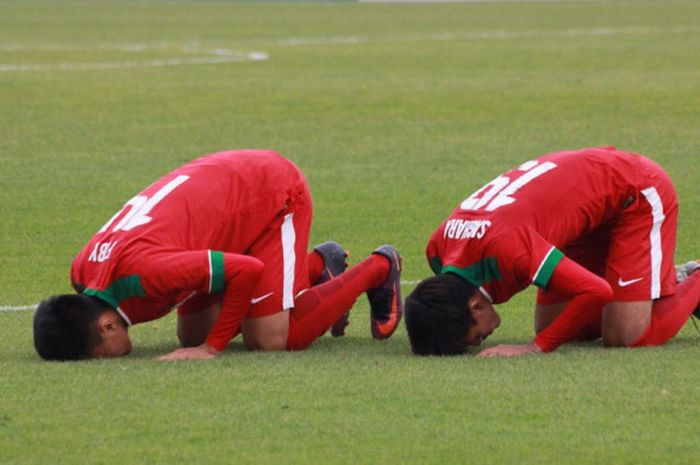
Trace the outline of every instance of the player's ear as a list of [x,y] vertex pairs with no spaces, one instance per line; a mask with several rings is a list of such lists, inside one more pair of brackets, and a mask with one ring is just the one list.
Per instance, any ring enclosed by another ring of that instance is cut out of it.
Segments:
[[485,312],[492,310],[492,306],[480,292],[476,291],[468,300],[468,308],[473,317]]
[[98,318],[94,328],[97,334],[97,338],[91,352],[92,358],[101,358],[118,357],[126,355],[131,352],[132,347],[127,328],[119,315],[114,311],[104,311]]
[[483,311],[486,307],[486,303],[482,297],[480,292],[475,292],[469,299],[467,306],[469,307],[469,311],[472,315],[477,312]]
[[120,324],[119,319],[120,317],[114,312],[106,311],[101,314],[98,319],[96,325],[97,330],[100,335],[103,336],[107,333],[115,330]]

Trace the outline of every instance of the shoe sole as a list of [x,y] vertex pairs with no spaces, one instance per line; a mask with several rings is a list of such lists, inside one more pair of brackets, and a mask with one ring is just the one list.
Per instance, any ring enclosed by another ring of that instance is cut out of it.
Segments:
[[[389,251],[391,256],[381,251],[382,246],[372,254],[378,254],[387,257],[391,263],[388,280],[396,273],[398,276],[394,278],[390,288],[392,295],[388,320],[382,321],[371,317],[371,333],[373,338],[378,339],[388,339],[397,329],[403,314],[400,283],[400,276],[402,269],[402,261],[401,257],[395,248],[391,247]],[[386,289],[386,282],[377,289]]]

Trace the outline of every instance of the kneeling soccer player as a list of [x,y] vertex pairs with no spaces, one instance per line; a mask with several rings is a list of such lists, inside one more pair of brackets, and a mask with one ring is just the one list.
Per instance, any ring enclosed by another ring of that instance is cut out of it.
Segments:
[[535,317],[536,336],[531,343],[519,345],[498,345],[482,351],[479,356],[511,356],[552,351],[568,341],[602,338],[604,345],[615,347],[637,347],[663,344],[677,333],[693,312],[700,313],[700,274],[697,262],[690,262],[679,269],[678,285],[673,262],[678,204],[675,190],[669,177],[656,163],[644,157],[610,148],[588,148],[577,151],[556,152],[527,162],[495,179],[462,202],[431,236],[426,252],[429,263],[436,275],[421,282],[406,300],[406,324],[413,352],[422,355],[447,355],[463,353],[468,345],[479,345],[502,321],[492,304],[503,303],[530,284],[539,287]]
[[178,308],[177,334],[183,347],[160,358],[164,360],[215,358],[240,331],[247,347],[260,350],[302,350],[330,328],[334,336],[343,334],[348,312],[358,296],[366,290],[370,301],[372,336],[387,339],[397,327],[402,315],[400,287],[401,257],[392,246],[383,246],[347,272],[343,248],[329,241],[306,255],[312,216],[312,201],[306,180],[298,168],[283,156],[269,151],[249,150],[224,152],[198,158],[161,178],[125,204],[96,234],[72,262],[71,279],[77,294],[53,296],[40,304],[34,318],[34,344],[39,355],[49,361],[123,356],[132,351],[127,326],[156,319]]

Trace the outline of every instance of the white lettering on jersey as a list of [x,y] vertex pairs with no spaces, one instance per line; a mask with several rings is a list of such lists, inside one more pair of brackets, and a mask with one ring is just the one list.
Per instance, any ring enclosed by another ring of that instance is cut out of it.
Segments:
[[107,260],[110,256],[112,252],[118,241],[109,241],[111,242],[96,243],[87,261],[101,263]]
[[136,227],[149,223],[152,219],[149,214],[153,208],[175,189],[190,178],[188,175],[180,175],[166,184],[151,197],[140,195],[136,196],[128,201],[121,210],[114,215],[97,233],[105,232],[115,220],[127,207],[131,207],[129,211],[114,227],[111,231],[116,232],[121,230],[128,231]]
[[485,220],[470,220],[452,219],[447,222],[444,230],[443,237],[451,239],[479,239],[483,238],[487,230],[491,225],[491,221]]
[[491,212],[503,206],[516,202],[515,193],[524,186],[545,173],[557,167],[556,163],[550,162],[545,162],[541,164],[535,160],[531,160],[519,166],[517,170],[525,173],[514,179],[504,175],[498,177],[480,189],[462,202],[459,207],[463,210],[476,211],[485,207],[485,211]]

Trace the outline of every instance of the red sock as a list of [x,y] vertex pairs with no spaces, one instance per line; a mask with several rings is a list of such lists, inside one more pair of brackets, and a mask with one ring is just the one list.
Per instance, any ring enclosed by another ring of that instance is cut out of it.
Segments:
[[310,288],[296,299],[295,306],[290,312],[289,328],[287,343],[287,350],[302,350],[327,331],[329,327],[351,308],[358,296],[370,289],[377,287],[386,279],[389,271],[389,262],[385,257],[378,255],[371,256],[337,277],[320,285]]
[[312,286],[316,284],[320,278],[323,271],[324,263],[323,259],[321,255],[315,251],[311,251],[307,256],[307,264],[309,276],[309,282]]
[[632,347],[661,345],[677,334],[697,307],[700,301],[700,272],[695,272],[684,281],[678,285],[676,294],[653,301],[651,323],[643,335],[633,343]]

